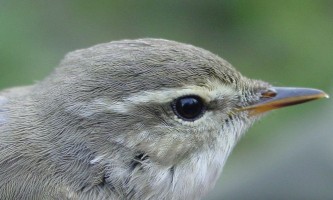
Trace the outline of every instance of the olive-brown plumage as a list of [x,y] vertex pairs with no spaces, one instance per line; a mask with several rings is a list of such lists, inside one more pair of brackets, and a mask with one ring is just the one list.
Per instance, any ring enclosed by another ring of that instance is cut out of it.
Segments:
[[296,93],[288,94],[283,90],[274,88],[264,82],[245,78],[226,61],[207,51],[193,46],[160,39],[120,40],[69,53],[52,74],[42,81],[30,86],[5,90],[0,93],[0,199],[175,199],[199,199],[213,187],[229,154],[239,138],[262,113],[275,108],[323,97],[324,93],[318,90],[300,89]]

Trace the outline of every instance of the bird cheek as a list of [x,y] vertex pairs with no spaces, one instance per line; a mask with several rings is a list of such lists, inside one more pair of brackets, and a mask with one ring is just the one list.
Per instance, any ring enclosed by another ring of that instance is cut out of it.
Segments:
[[[163,166],[171,166],[178,162],[184,157],[184,151],[181,151],[181,146],[176,144],[167,143],[163,144],[159,143],[151,143],[151,144],[145,147],[144,150],[145,152],[153,162],[155,162]],[[183,152],[180,155],[179,152]]]
[[148,155],[151,160],[163,166],[172,166],[178,163],[190,154],[191,150],[193,150],[195,145],[196,145],[196,141],[193,139],[193,135],[187,133],[173,132],[169,132],[169,133],[156,137],[153,139],[144,141],[140,144],[139,148]]

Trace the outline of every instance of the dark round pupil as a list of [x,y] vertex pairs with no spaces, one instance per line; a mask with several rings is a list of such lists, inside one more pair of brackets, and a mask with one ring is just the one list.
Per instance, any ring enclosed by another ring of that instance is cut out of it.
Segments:
[[175,106],[177,114],[182,118],[186,120],[192,120],[198,118],[203,112],[203,106],[204,106],[202,101],[199,97],[195,96],[186,96],[188,97],[183,97],[176,100],[176,102]]

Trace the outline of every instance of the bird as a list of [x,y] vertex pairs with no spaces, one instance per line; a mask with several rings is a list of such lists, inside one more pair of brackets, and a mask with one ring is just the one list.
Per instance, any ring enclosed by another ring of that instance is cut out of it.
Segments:
[[264,81],[246,78],[225,60],[206,50],[191,45],[163,39],[145,38],[140,39],[113,41],[78,50],[68,53],[51,74],[44,79],[32,85],[5,89],[0,92],[0,199],[93,199],[102,200],[106,199],[151,200],[157,199],[172,200],[191,200],[200,199],[213,189],[226,161],[236,144],[250,126],[269,111],[280,108],[322,98],[329,96],[319,89],[287,87],[275,87]]

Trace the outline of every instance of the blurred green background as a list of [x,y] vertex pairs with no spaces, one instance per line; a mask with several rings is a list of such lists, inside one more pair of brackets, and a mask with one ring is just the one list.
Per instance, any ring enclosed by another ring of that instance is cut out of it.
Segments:
[[[294,0],[290,1],[240,0],[229,1],[207,0],[160,1],[144,0],[140,1],[74,0],[70,1],[30,0],[23,1],[13,0],[0,0],[0,89],[14,86],[32,84],[49,74],[67,52],[80,48],[88,47],[95,44],[114,40],[150,37],[169,39],[192,44],[209,50],[228,60],[246,76],[267,81],[277,86],[296,86],[320,88],[333,95],[333,0]],[[219,183],[205,199],[333,199],[333,141],[332,120],[333,116],[332,99],[328,99],[288,108],[274,112],[254,126],[241,141],[229,159]]]

